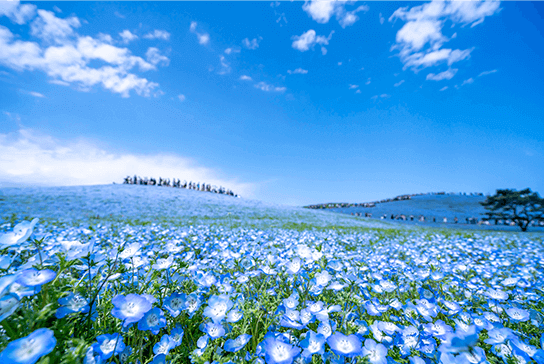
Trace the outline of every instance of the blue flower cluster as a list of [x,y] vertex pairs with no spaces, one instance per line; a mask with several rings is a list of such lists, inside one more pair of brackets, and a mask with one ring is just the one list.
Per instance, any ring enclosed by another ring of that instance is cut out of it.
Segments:
[[45,356],[52,363],[69,362],[98,363],[258,363],[265,364],[318,363],[428,364],[433,363],[544,363],[544,246],[540,236],[509,233],[478,234],[446,233],[431,230],[333,229],[300,230],[281,227],[236,227],[225,224],[178,224],[171,222],[143,223],[107,221],[96,224],[65,221],[61,224],[34,220],[0,226],[0,313],[0,363],[33,364]]

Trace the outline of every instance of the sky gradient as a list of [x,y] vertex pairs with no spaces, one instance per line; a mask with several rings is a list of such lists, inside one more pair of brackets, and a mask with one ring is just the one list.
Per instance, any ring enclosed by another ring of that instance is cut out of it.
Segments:
[[74,2],[0,3],[0,186],[29,185],[70,185],[120,183],[125,175],[177,178],[222,185],[247,198],[292,205],[332,202],[364,202],[409,193],[438,191],[491,193],[500,188],[529,188],[544,193],[544,3],[540,2],[238,2]]

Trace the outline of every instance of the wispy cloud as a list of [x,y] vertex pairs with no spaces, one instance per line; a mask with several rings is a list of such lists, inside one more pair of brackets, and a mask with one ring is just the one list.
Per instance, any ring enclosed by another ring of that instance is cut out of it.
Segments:
[[225,56],[221,55],[219,56],[220,60],[220,68],[218,72],[217,73],[221,75],[227,74],[231,72],[231,68],[229,63],[226,60]]
[[438,81],[445,80],[449,80],[454,77],[458,70],[459,69],[449,69],[445,71],[437,74],[431,73],[430,73],[426,76],[426,80],[431,80]]
[[120,183],[126,175],[134,175],[169,178],[177,178],[219,185],[229,188],[245,197],[252,197],[256,187],[256,184],[240,182],[236,179],[223,177],[221,172],[199,165],[192,159],[173,154],[151,154],[147,155],[109,151],[93,142],[84,139],[70,140],[59,140],[47,135],[38,133],[30,129],[21,129],[15,133],[0,134],[0,183],[60,186],[65,185],[87,185]]
[[35,97],[41,98],[45,98],[46,97],[42,94],[38,92],[32,91],[30,91],[29,94]]
[[448,89],[448,86],[445,86],[438,91],[444,91]]
[[156,39],[169,40],[171,34],[169,32],[162,30],[155,30],[152,32],[148,33],[143,36],[143,38],[148,39]]
[[230,47],[226,49],[225,49],[224,53],[228,55],[230,55],[232,53],[240,53],[241,50],[240,47]]
[[304,33],[300,36],[293,36],[292,39],[294,39],[292,46],[293,48],[303,52],[313,49],[316,44],[321,45],[321,51],[324,56],[327,52],[327,51],[324,45],[328,45],[334,31],[331,31],[328,37],[322,36],[316,36],[316,32],[311,29]]
[[210,40],[210,37],[208,33],[200,33],[196,31],[197,23],[197,22],[192,21],[190,27],[190,32],[196,34],[199,44],[204,45],[205,45],[209,44]]
[[354,84],[350,84],[348,85],[349,89],[355,89],[359,87],[359,85]]
[[184,101],[186,100],[186,96],[182,94],[180,94],[179,96],[178,94],[178,99],[183,102]]
[[11,21],[20,25],[26,24],[30,20],[35,16],[37,6],[29,4],[20,5],[18,1],[2,1],[0,4],[0,16],[4,15],[8,17]]
[[415,71],[442,63],[452,64],[469,58],[473,48],[463,50],[457,49],[442,48],[443,44],[456,37],[456,33],[449,38],[441,32],[447,20],[452,23],[452,27],[458,24],[474,26],[483,22],[486,17],[491,16],[500,10],[498,1],[475,2],[471,1],[449,1],[433,0],[432,2],[410,8],[404,7],[397,9],[389,19],[389,21],[400,19],[406,22],[396,35],[396,44],[392,46],[391,50],[398,50],[400,59],[404,64],[404,68],[411,68]]
[[365,5],[360,6],[354,10],[348,11],[345,9],[346,1],[327,1],[313,0],[305,2],[302,8],[312,19],[321,24],[327,23],[334,14],[340,25],[344,28],[347,26],[353,25],[359,18],[356,14],[359,12],[365,12],[369,10],[369,7]]
[[254,50],[258,48],[259,47],[259,43],[262,39],[262,37],[257,38],[259,39],[255,38],[251,40],[250,40],[247,38],[243,39],[242,42],[243,46],[248,49]]
[[251,77],[246,75],[241,75],[239,79],[243,81],[252,81],[252,78]]
[[379,95],[375,95],[371,97],[372,100],[385,99],[391,97],[391,95],[387,94],[383,94]]
[[119,34],[122,39],[123,43],[127,44],[132,41],[138,39],[138,36],[134,34],[128,30],[124,30],[124,31],[119,33]]
[[261,82],[258,83],[254,85],[254,87],[266,92],[273,92],[271,91],[278,92],[282,92],[286,91],[286,87],[279,87],[271,85],[261,81]]
[[298,68],[292,71],[290,70],[287,71],[288,74],[307,74],[308,72],[309,71],[301,68]]
[[498,70],[496,69],[493,70],[481,72],[478,76],[479,77],[492,74],[498,72]]
[[394,87],[398,87],[404,83],[405,81],[406,80],[402,80],[394,84]]
[[[20,40],[7,28],[0,25],[0,64],[19,71],[25,70],[32,71],[38,70],[44,72],[51,78],[49,82],[64,85],[75,85],[80,91],[87,91],[96,85],[101,85],[105,89],[125,97],[129,97],[131,90],[140,95],[147,96],[160,93],[159,84],[138,76],[134,73],[136,67],[143,72],[157,69],[155,65],[137,56],[132,55],[130,50],[112,45],[102,39],[96,39],[89,36],[80,36],[74,29],[81,27],[81,22],[74,16],[62,19],[57,17],[53,12],[38,10],[38,16],[31,24],[31,33],[43,41],[40,43]],[[100,61],[99,66],[92,66],[96,61]]]
[[467,84],[471,84],[474,83],[474,79],[473,78],[469,78],[469,79],[464,80],[461,86],[463,86]]

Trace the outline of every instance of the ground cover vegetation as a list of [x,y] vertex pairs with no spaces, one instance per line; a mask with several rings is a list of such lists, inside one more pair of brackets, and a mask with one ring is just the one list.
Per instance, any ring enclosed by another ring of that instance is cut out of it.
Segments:
[[298,363],[544,363],[544,247],[540,233],[477,232],[425,229],[369,221],[340,214],[269,205],[253,201],[175,189],[150,189],[143,186],[95,186],[72,188],[0,189],[0,363],[7,363],[260,363],[277,364]]

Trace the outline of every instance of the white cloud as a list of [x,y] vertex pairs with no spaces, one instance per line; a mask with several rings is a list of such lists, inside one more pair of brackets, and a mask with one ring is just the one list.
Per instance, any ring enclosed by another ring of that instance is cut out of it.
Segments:
[[276,87],[274,86],[261,81],[253,86],[263,91],[268,92],[274,91],[277,92],[284,92],[286,89],[286,87]]
[[226,49],[225,49],[224,53],[228,55],[230,55],[232,53],[240,53],[241,51],[242,50],[238,47],[230,47]]
[[184,100],[185,102],[186,96],[182,94],[181,94],[179,96],[178,94],[178,99],[183,102]]
[[42,94],[37,92],[32,91],[30,92],[29,93],[29,94],[35,97],[43,98],[46,97]]
[[131,41],[138,39],[138,36],[132,33],[128,30],[124,30],[124,31],[119,33],[119,34],[123,40],[124,43],[127,44]]
[[222,55],[220,55],[220,61],[221,67],[219,71],[218,70],[218,74],[222,75],[227,74],[231,72],[231,70],[230,63],[229,65],[226,61],[226,58]]
[[148,33],[147,34],[143,36],[143,38],[148,39],[156,39],[169,40],[171,34],[169,32],[162,30],[157,30],[157,29],[152,32]]
[[316,36],[316,32],[311,29],[304,33],[300,36],[293,36],[292,39],[294,39],[292,46],[293,48],[298,50],[302,52],[308,51],[308,50],[313,48],[316,44],[322,45],[321,49],[324,56],[327,52],[324,45],[328,45],[334,31],[331,31],[328,37],[322,36]]
[[355,93],[358,94],[362,93],[361,92],[360,88],[359,90],[358,88]]
[[379,13],[379,18],[380,24],[384,24],[385,20],[385,19],[382,14],[383,13]]
[[146,58],[148,62],[154,65],[162,64],[164,66],[168,66],[170,61],[168,57],[161,55],[159,50],[157,48],[151,47],[150,47],[146,53]]
[[[125,97],[129,97],[130,91],[135,91],[138,95],[149,96],[158,88],[158,84],[129,72],[137,65],[140,71],[156,69],[155,65],[147,62],[140,57],[133,56],[128,49],[116,47],[101,40],[87,36],[83,37],[74,32],[72,26],[79,26],[79,20],[73,17],[68,20],[59,19],[51,12],[43,12],[39,10],[40,17],[31,26],[33,32],[43,29],[41,36],[46,44],[50,42],[61,43],[49,46],[42,46],[36,42],[24,41],[16,39],[9,29],[0,25],[0,64],[19,71],[27,70],[32,71],[36,70],[43,71],[51,78],[49,82],[64,85],[68,84],[77,86],[81,91],[87,91],[93,86],[99,84],[106,89]],[[93,60],[98,60],[108,63],[98,68],[89,66]]]
[[426,80],[435,80],[433,81],[449,80],[454,77],[458,70],[459,69],[449,69],[445,71],[437,74],[431,73],[430,73],[426,76]]
[[359,85],[351,84],[349,84],[349,89],[355,89],[359,87]]
[[207,33],[199,33],[196,31],[197,23],[193,21],[190,26],[190,32],[196,34],[199,44],[203,45],[207,45],[209,43],[210,39],[209,34]]
[[365,82],[365,85],[369,85],[371,82],[371,78],[367,78],[369,79]]
[[404,80],[402,80],[394,84],[394,87],[397,87],[401,85],[406,81]]
[[157,154],[147,155],[128,153],[111,152],[89,141],[83,139],[75,140],[59,140],[47,135],[40,134],[30,129],[20,129],[17,133],[0,134],[0,182],[7,183],[57,186],[66,185],[89,185],[119,183],[128,175],[135,175],[152,177],[175,178],[204,182],[228,188],[245,197],[251,197],[256,186],[250,183],[241,183],[235,179],[222,177],[220,172],[197,164],[192,159],[173,154]]
[[38,12],[38,17],[31,23],[31,35],[42,39],[48,42],[62,44],[75,36],[74,28],[78,28],[82,25],[77,17],[72,17],[63,19],[56,17],[53,12],[39,9]]
[[259,37],[259,39],[255,38],[250,41],[248,38],[243,39],[242,42],[243,46],[247,48],[248,49],[254,50],[258,48],[259,47],[259,43],[262,39],[262,37]]
[[496,69],[493,70],[481,72],[478,76],[479,77],[491,74],[498,72],[498,70]]
[[251,77],[246,75],[242,75],[241,77],[240,75],[240,80],[245,81],[252,81],[252,78]]
[[340,25],[344,28],[355,23],[359,18],[356,14],[362,11],[368,11],[369,7],[365,5],[361,5],[357,9],[350,11],[346,11],[345,6],[348,1],[341,0],[339,1],[331,1],[314,0],[310,1],[306,1],[302,8],[312,19],[321,24],[327,23],[334,14]]
[[35,16],[37,6],[29,4],[20,5],[19,1],[7,1],[3,0],[5,1],[0,1],[0,16],[4,15],[8,17],[11,21],[20,25],[26,24],[30,20]]
[[114,41],[110,34],[99,33],[97,36],[100,41],[105,42],[103,43],[113,44]]
[[406,22],[396,35],[396,44],[392,46],[390,50],[399,50],[399,56],[405,68],[411,67],[416,73],[419,69],[437,65],[446,61],[449,65],[469,58],[472,49],[460,50],[442,49],[443,44],[456,37],[456,32],[449,38],[442,33],[443,27],[449,20],[453,27],[457,24],[470,24],[474,26],[483,22],[485,17],[493,15],[500,10],[498,1],[451,1],[433,0],[432,2],[410,8],[404,7],[397,9],[389,19],[389,21],[400,19]]
[[347,12],[341,11],[337,14],[337,18],[342,28],[353,25],[359,18],[356,14],[363,11],[365,12],[369,10],[369,6],[361,5],[356,9],[352,11]]
[[444,91],[448,89],[448,86],[445,86],[438,91]]
[[475,81],[474,80],[473,78],[469,78],[469,79],[463,81],[462,85],[460,86],[463,86],[467,84],[471,84]]
[[117,11],[115,11],[114,14],[116,17],[123,19],[125,19],[125,16]]
[[287,71],[288,74],[307,74],[308,72],[309,71],[301,68],[298,68],[292,71],[290,70]]
[[391,95],[387,94],[383,94],[379,95],[375,95],[371,97],[371,99],[376,100],[381,99],[385,99],[391,97]]

